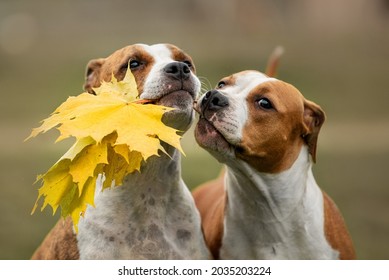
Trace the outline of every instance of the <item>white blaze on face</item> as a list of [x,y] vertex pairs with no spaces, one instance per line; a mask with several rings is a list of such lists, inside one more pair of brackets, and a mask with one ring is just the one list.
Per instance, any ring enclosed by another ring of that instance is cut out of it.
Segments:
[[149,75],[149,80],[150,78],[151,80],[150,75],[155,75],[152,73],[161,71],[166,65],[172,62],[174,62],[172,51],[164,44],[155,44],[157,45],[153,45],[149,46],[147,45],[142,45],[146,52],[147,52],[153,57],[154,61],[154,65]]
[[229,107],[226,112],[224,118],[223,123],[221,123],[220,131],[229,143],[233,144],[237,144],[241,141],[243,133],[243,129],[249,117],[249,113],[247,103],[247,97],[252,90],[261,84],[270,81],[276,81],[276,78],[270,78],[263,74],[257,71],[243,71],[226,78],[226,86],[220,89],[223,94],[228,97],[229,103]]
[[162,44],[152,45],[151,46],[142,44],[137,45],[143,47],[146,52],[153,57],[153,66],[148,74],[144,84],[144,88],[143,92],[140,97],[144,99],[154,99],[159,97],[160,87],[164,87],[162,75],[163,68],[168,64],[174,61],[172,57],[172,53],[170,49],[166,45]]

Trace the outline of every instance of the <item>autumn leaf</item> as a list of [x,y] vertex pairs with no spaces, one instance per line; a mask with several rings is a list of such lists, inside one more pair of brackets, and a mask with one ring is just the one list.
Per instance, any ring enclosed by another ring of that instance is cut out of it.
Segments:
[[102,81],[100,87],[96,88],[94,88],[94,92],[98,95],[105,92],[120,95],[127,99],[129,102],[134,101],[137,99],[139,94],[137,90],[137,87],[135,79],[130,70],[128,68],[125,76],[123,80],[119,81],[118,82],[116,78],[112,73],[111,81],[109,82]]
[[176,130],[163,124],[161,120],[164,113],[174,109],[146,103],[138,98],[137,86],[134,77],[129,69],[123,81],[118,81],[113,75],[110,82],[102,82],[101,86],[94,89],[96,95],[84,93],[74,97],[70,97],[63,103],[46,119],[42,123],[40,127],[33,129],[31,134],[26,140],[54,128],[58,129],[60,134],[56,141],[60,141],[73,136],[77,142],[43,175],[39,175],[37,181],[44,182],[38,192],[38,197],[32,212],[36,210],[40,200],[44,199],[41,211],[48,205],[52,207],[53,215],[60,206],[62,217],[71,216],[76,232],[78,228],[78,220],[84,215],[88,205],[94,206],[95,187],[98,176],[104,177],[103,189],[121,185],[125,176],[135,171],[140,171],[141,163],[154,155],[158,156],[158,150],[165,152],[160,141],[165,142],[183,152],[180,143],[180,137]]

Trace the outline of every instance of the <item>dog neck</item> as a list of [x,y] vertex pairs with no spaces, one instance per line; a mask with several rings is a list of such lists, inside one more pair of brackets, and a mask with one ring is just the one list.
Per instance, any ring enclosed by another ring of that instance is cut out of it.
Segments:
[[142,168],[140,173],[136,172],[127,176],[122,186],[109,189],[103,191],[97,190],[98,194],[95,199],[95,208],[89,207],[85,216],[79,223],[78,243],[81,258],[90,259],[158,259],[209,258],[209,253],[206,248],[200,226],[200,218],[189,191],[181,178],[180,155],[179,151],[171,147],[165,147],[170,156],[163,154],[148,159],[147,163]]
[[[224,230],[223,245],[220,253],[222,258],[239,259],[240,251],[242,256],[249,256],[256,259],[322,259],[333,258],[335,253],[325,239],[324,226],[323,197],[321,191],[316,183],[311,170],[312,165],[307,148],[304,146],[301,150],[299,156],[290,169],[277,174],[260,173],[246,163],[241,161],[236,164],[232,164],[227,168],[226,179],[227,194],[228,198]],[[230,240],[240,240],[239,244],[231,242]]]

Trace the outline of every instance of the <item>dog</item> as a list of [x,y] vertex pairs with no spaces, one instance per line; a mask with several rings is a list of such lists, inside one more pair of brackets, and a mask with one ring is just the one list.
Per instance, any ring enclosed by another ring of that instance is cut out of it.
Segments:
[[202,219],[202,224],[207,244],[215,258],[230,259],[355,259],[355,253],[352,241],[340,212],[329,196],[318,187],[311,168],[316,159],[316,150],[319,131],[325,119],[325,113],[318,105],[305,99],[301,93],[292,85],[254,70],[249,70],[234,74],[221,80],[215,89],[208,92],[198,100],[195,109],[200,115],[195,130],[195,137],[198,144],[226,166],[224,172],[215,180],[204,184],[194,190],[193,195]]
[[[168,155],[162,153],[158,156],[151,157],[141,166],[141,171],[127,175],[122,186],[101,191],[101,182],[96,185],[95,208],[88,206],[85,216],[79,221],[79,233],[75,234],[70,218],[58,222],[33,255],[31,259],[209,259],[211,255],[205,243],[201,227],[200,216],[190,192],[181,177],[180,152],[167,144],[161,143]],[[201,84],[195,73],[195,67],[191,57],[177,47],[169,44],[158,44],[154,45],[136,44],[118,50],[106,58],[92,60],[87,64],[86,78],[84,89],[92,94],[102,81],[110,81],[113,74],[119,81],[123,79],[129,66],[136,80],[140,98],[150,100],[156,104],[171,107],[175,109],[164,114],[162,122],[184,133],[190,127],[194,117],[193,104],[200,90]]]

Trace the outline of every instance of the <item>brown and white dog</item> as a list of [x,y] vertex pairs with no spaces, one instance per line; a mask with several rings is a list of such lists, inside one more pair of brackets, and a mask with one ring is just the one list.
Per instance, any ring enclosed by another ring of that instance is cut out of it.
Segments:
[[[85,215],[79,222],[79,232],[75,236],[70,219],[59,221],[33,255],[32,259],[209,259],[211,255],[205,243],[201,228],[200,216],[190,193],[181,177],[180,154],[174,147],[162,144],[170,157],[162,153],[149,159],[141,168],[141,172],[128,175],[123,185],[101,192],[101,182],[96,185],[95,208],[89,206]],[[129,66],[137,82],[140,98],[155,100],[155,103],[175,108],[175,110],[166,113],[163,118],[164,123],[184,132],[190,127],[194,116],[193,103],[200,89],[200,83],[195,74],[195,68],[191,58],[181,50],[173,45],[163,44],[151,45],[137,44],[128,46],[115,52],[106,58],[91,60],[87,67],[85,89],[93,94],[93,88],[98,87],[101,81],[109,81],[113,73],[118,80],[122,80]]]
[[202,218],[202,223],[206,241],[215,258],[230,259],[354,259],[355,254],[352,242],[341,215],[333,201],[318,187],[311,170],[315,157],[318,134],[326,116],[319,106],[308,100],[292,85],[255,71],[243,71],[222,79],[215,90],[210,91],[200,98],[195,107],[200,114],[195,133],[196,141],[218,160],[226,165],[226,171],[216,180],[205,184],[196,189],[193,194]]

